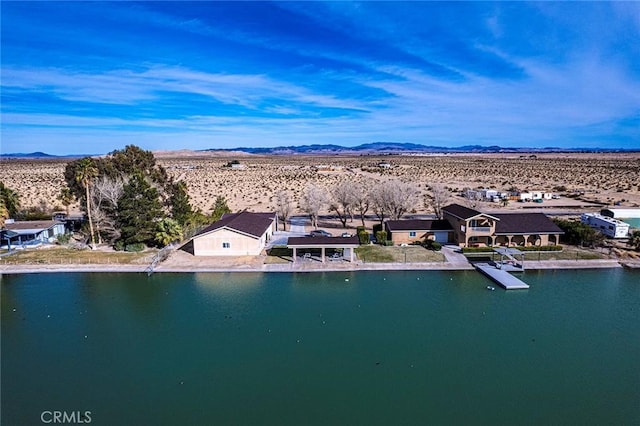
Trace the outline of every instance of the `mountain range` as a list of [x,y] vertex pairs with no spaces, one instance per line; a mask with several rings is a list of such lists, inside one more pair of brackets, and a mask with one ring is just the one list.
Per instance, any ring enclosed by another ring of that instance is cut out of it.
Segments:
[[303,154],[307,155],[338,154],[358,154],[362,155],[373,154],[429,153],[534,153],[557,152],[633,152],[640,151],[639,149],[579,148],[561,148],[553,147],[533,148],[529,147],[523,148],[513,148],[496,146],[468,145],[457,147],[448,147],[430,146],[412,143],[388,142],[374,142],[351,147],[347,147],[332,144],[324,145],[317,144],[307,145],[272,147],[268,148],[242,147],[230,149],[212,149],[202,150],[203,152],[218,151],[228,151],[243,152],[253,154],[278,155],[288,155]]
[[[611,152],[640,152],[640,148],[635,149],[607,148],[564,148],[552,147],[534,148],[528,147],[518,148],[495,146],[469,145],[454,147],[429,146],[420,144],[395,142],[374,142],[351,147],[332,144],[320,144],[272,147],[243,147],[227,149],[214,148],[195,151],[183,150],[174,153],[210,153],[216,152],[221,153],[241,152],[249,154],[276,155],[324,155],[328,154],[337,155],[370,155],[424,153],[542,153]],[[0,158],[8,159],[15,158],[38,159],[74,158],[80,158],[86,155],[53,155],[41,152],[31,153],[0,153]],[[163,154],[169,154],[173,151],[168,151]]]

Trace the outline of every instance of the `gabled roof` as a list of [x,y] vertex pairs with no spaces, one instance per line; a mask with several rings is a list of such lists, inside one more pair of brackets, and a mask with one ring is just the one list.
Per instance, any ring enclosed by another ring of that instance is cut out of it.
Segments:
[[385,222],[388,230],[392,232],[405,231],[451,231],[454,229],[447,220],[430,220],[413,219],[409,220],[392,220]]
[[258,238],[260,238],[273,223],[275,219],[275,213],[255,213],[245,211],[238,213],[224,214],[220,220],[199,231],[194,237],[195,238],[222,228],[226,228],[232,230]]
[[495,214],[495,216],[500,219],[496,224],[495,234],[562,234],[563,232],[558,226],[543,213],[511,213],[507,214]]
[[47,229],[49,229],[58,224],[63,225],[64,223],[58,221],[48,220],[43,221],[20,221],[5,223],[4,227],[5,229],[17,232],[21,234],[28,233],[37,233]]
[[460,219],[465,220],[470,219],[477,216],[484,216],[493,218],[498,219],[496,215],[491,215],[484,213],[478,211],[458,204],[452,204],[443,208],[442,210]]

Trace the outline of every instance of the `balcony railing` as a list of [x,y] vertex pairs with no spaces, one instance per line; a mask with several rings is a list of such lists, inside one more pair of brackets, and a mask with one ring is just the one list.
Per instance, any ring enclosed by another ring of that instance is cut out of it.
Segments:
[[470,232],[477,233],[490,233],[492,232],[492,228],[490,227],[481,227],[475,226],[477,227],[471,227],[471,226],[467,228]]

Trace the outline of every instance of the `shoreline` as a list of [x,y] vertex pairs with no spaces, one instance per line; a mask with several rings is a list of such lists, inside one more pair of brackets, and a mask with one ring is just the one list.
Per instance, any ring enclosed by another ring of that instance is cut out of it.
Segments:
[[[153,273],[220,273],[241,272],[262,273],[331,272],[384,271],[408,271],[412,270],[431,271],[463,271],[475,270],[472,264],[430,263],[416,263],[412,264],[396,263],[355,263],[357,264],[323,265],[302,264],[298,265],[288,264],[264,264],[257,267],[246,265],[239,267],[168,267],[158,266]],[[75,273],[146,273],[147,265],[103,265],[99,264],[75,265],[10,265],[0,266],[0,276],[4,274]],[[525,270],[555,270],[617,268],[640,269],[640,262],[626,262],[610,259],[598,259],[595,260],[539,261],[530,261],[525,264]]]

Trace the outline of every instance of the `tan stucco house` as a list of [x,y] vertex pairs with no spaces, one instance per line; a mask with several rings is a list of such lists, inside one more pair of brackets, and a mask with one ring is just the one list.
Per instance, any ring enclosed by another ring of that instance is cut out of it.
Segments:
[[182,249],[196,256],[235,256],[258,255],[264,250],[266,243],[272,238],[277,226],[277,217],[275,213],[255,213],[245,211],[238,213],[225,214],[221,219],[198,232]]
[[387,238],[392,241],[395,245],[406,244],[419,241],[423,241],[429,239],[445,244],[453,241],[453,229],[450,223],[446,220],[431,220],[412,219],[408,220],[390,220],[385,223],[385,229],[387,233]]
[[559,238],[563,231],[543,213],[514,213],[486,214],[473,209],[456,204],[452,204],[443,208],[444,217],[451,225],[453,229],[453,241],[462,247],[475,246],[533,246],[554,245],[559,243]]

